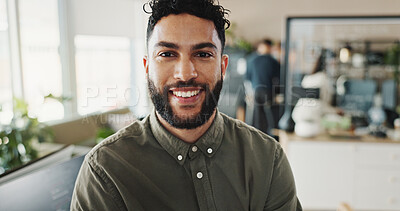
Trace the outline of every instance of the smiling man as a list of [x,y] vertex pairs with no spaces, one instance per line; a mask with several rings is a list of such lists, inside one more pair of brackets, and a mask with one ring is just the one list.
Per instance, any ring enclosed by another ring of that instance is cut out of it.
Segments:
[[161,18],[155,26],[153,31],[149,32],[148,49],[148,56],[145,56],[144,63],[148,79],[148,85],[151,97],[156,109],[156,114],[158,119],[165,128],[173,134],[184,141],[191,143],[195,142],[210,126],[215,118],[217,101],[222,87],[222,82],[228,62],[228,55],[222,55],[222,44],[212,21],[194,16],[186,13],[182,13],[177,15],[172,14],[165,18]]
[[228,63],[228,56],[223,54],[225,42],[225,30],[229,25],[229,21],[225,18],[227,11],[222,6],[214,4],[214,0],[152,0],[148,4],[151,8],[147,32],[147,54],[143,59],[150,95],[155,107],[154,111],[142,121],[137,121],[108,138],[94,148],[86,157],[77,179],[71,205],[71,210],[181,210],[185,211],[200,210],[275,210],[285,211],[301,210],[300,204],[297,200],[293,176],[287,159],[279,144],[270,137],[240,121],[232,119],[216,110],[223,80]]

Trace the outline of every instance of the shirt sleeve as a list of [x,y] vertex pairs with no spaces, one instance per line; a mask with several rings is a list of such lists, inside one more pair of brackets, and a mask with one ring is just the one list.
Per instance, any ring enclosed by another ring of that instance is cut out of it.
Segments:
[[120,197],[115,187],[107,177],[104,173],[94,169],[92,165],[85,159],[81,167],[75,186],[71,202],[71,210],[127,210]]
[[294,179],[289,163],[285,154],[279,144],[275,153],[275,157],[273,173],[272,180],[271,179],[269,194],[268,194],[264,208],[264,211],[301,211],[302,209],[301,205],[297,197]]

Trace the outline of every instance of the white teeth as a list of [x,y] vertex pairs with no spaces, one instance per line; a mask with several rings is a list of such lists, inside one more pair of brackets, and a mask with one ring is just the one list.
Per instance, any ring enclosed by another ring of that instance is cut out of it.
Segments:
[[200,91],[201,90],[198,90],[194,91],[173,91],[173,94],[178,97],[182,97],[186,98],[191,97],[197,95]]

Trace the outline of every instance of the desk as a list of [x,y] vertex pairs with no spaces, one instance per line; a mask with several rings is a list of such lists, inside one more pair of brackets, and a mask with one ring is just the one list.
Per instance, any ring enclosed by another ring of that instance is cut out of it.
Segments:
[[299,198],[305,210],[335,210],[341,202],[348,202],[355,210],[372,210],[376,211],[385,210],[400,210],[400,142],[393,141],[388,139],[381,139],[367,136],[356,139],[350,139],[334,138],[326,134],[311,138],[301,138],[292,133],[287,133],[283,131],[279,131],[280,140],[283,147],[286,152],[294,174]]
[[34,147],[38,152],[39,157],[36,159],[29,162],[24,165],[4,174],[0,175],[0,186],[10,181],[18,178],[40,169],[46,168],[55,164],[63,162],[70,160],[72,156],[80,156],[86,154],[91,149],[90,147],[71,145],[67,145],[55,143],[34,143]]

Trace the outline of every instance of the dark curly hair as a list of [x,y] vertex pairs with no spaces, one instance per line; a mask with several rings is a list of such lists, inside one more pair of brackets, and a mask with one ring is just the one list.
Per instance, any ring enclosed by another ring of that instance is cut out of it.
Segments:
[[[146,42],[148,43],[150,36],[151,36],[155,26],[160,19],[171,14],[178,14],[185,13],[199,17],[208,20],[213,21],[220,40],[222,45],[222,52],[225,45],[225,30],[229,28],[231,22],[224,16],[229,14],[230,11],[224,8],[217,1],[217,4],[214,4],[214,0],[151,0],[143,5],[143,9],[146,13],[151,14],[148,21]],[[146,10],[146,7],[150,7],[151,11]]]

